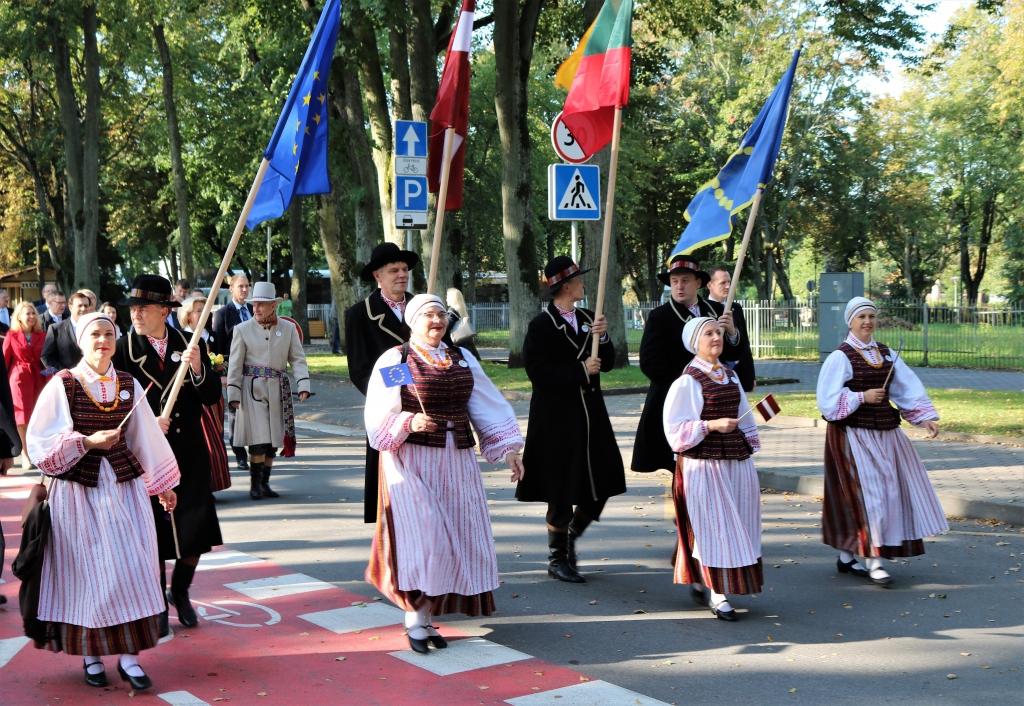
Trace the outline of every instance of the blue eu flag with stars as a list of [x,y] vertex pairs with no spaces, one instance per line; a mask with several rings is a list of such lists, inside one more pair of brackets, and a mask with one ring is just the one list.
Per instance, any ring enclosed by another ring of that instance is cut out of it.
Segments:
[[683,214],[688,223],[669,258],[682,254],[690,254],[698,248],[723,240],[729,236],[738,214],[750,205],[757,190],[765,187],[770,179],[781,145],[795,71],[800,53],[797,49],[789,67],[748,130],[736,151],[732,154],[716,177],[700,189]]
[[329,193],[331,189],[327,169],[327,99],[329,71],[334,54],[340,19],[340,0],[329,0],[325,5],[270,141],[264,153],[269,165],[246,222],[251,231],[264,221],[282,216],[295,196]]
[[399,364],[386,368],[382,368],[380,371],[386,387],[391,387],[403,385],[416,385],[408,364]]

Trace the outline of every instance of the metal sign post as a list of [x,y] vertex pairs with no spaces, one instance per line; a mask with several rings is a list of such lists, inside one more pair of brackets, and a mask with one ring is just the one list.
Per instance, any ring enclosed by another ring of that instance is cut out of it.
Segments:
[[578,221],[574,219],[571,222],[571,256],[574,263],[579,263],[578,232]]
[[396,120],[394,142],[395,148],[394,190],[395,216],[395,227],[406,231],[406,248],[411,250],[412,230],[425,230],[427,226],[427,127],[426,122],[418,121]]

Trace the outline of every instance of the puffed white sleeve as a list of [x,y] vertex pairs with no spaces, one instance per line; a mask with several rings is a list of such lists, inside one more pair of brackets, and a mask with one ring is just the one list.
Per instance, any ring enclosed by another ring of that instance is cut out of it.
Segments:
[[513,409],[483,370],[481,365],[471,353],[461,347],[462,356],[468,363],[474,378],[474,387],[468,405],[468,413],[479,438],[480,453],[491,463],[495,463],[503,459],[508,453],[521,451],[524,443]]
[[741,417],[738,423],[739,430],[743,433],[752,452],[755,453],[761,449],[760,444],[757,423],[753,413],[748,399],[741,385],[736,383],[739,388],[741,398],[737,414]]
[[54,375],[41,391],[26,431],[27,451],[29,457],[45,475],[58,476],[70,471],[73,467],[87,452],[84,442],[85,436],[73,430],[73,422],[65,390],[60,376]]
[[701,385],[690,375],[685,374],[673,382],[667,394],[663,410],[663,426],[669,445],[674,452],[680,453],[699,444],[708,434],[707,423],[700,418],[704,403]]
[[889,399],[896,405],[904,419],[915,426],[922,424],[927,421],[937,421],[939,416],[924,387],[917,375],[904,362],[902,358],[898,358],[895,364],[889,388]]
[[375,363],[367,385],[366,402],[364,413],[364,423],[370,446],[380,451],[397,449],[405,440],[411,431],[411,423],[415,413],[402,412],[401,392],[402,386],[387,387],[381,374],[381,369],[401,364],[401,352],[395,349],[389,349],[382,354]]
[[863,393],[851,392],[845,384],[853,378],[853,369],[846,355],[841,350],[831,352],[819,372],[816,396],[819,409],[824,418],[829,421],[837,421],[845,418],[857,410],[864,401]]
[[[125,441],[129,449],[143,467],[143,478],[148,495],[157,495],[178,486],[180,482],[180,472],[178,464],[169,443],[160,428],[150,405],[144,402],[135,409],[124,428]],[[134,383],[134,400],[141,400],[145,391],[136,379]]]

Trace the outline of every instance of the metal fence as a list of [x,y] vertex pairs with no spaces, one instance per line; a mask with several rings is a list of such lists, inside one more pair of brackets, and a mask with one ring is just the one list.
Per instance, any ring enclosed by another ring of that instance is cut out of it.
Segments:
[[[879,307],[879,321],[875,336],[880,341],[895,348],[903,340],[905,361],[910,365],[982,368],[1017,370],[1024,368],[1024,302],[975,306],[952,306],[915,301],[875,300]],[[819,360],[818,303],[816,299],[780,301],[740,300],[744,311],[751,346],[755,359],[777,359]],[[509,311],[507,303],[485,303],[470,306],[472,320],[478,333],[477,345],[481,348],[509,348]],[[641,302],[635,305],[623,304],[626,335],[630,354],[637,355],[648,315],[661,302]]]

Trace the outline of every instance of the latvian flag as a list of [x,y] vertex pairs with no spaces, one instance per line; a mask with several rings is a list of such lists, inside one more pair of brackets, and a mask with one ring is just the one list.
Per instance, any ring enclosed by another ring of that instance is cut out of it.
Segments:
[[775,416],[780,413],[780,408],[772,394],[769,394],[754,407],[766,423]]

